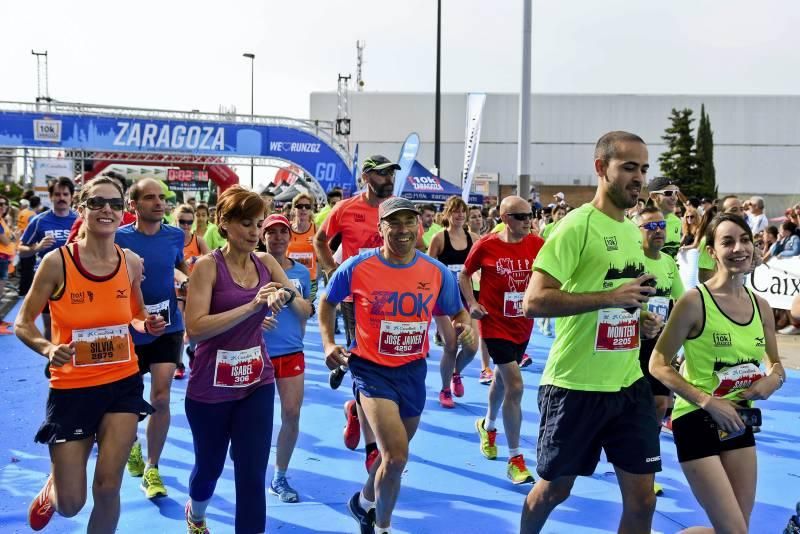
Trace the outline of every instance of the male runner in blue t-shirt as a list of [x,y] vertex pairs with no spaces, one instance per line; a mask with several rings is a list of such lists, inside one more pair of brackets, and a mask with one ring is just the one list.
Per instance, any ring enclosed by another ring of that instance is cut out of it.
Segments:
[[150,402],[156,410],[147,422],[147,465],[145,466],[140,443],[134,443],[128,462],[128,470],[132,476],[143,476],[142,488],[148,499],[166,496],[167,492],[158,471],[158,462],[165,443],[170,423],[170,390],[174,373],[182,351],[184,324],[177,302],[174,280],[176,269],[187,275],[189,270],[183,256],[183,232],[179,229],[162,223],[166,207],[165,193],[160,183],[152,179],[142,179],[133,185],[129,192],[131,205],[137,214],[136,222],[122,227],[117,231],[116,243],[137,253],[144,261],[144,274],[141,288],[147,310],[150,315],[160,315],[166,326],[163,334],[158,337],[131,331],[141,373],[151,372]]
[[[48,185],[49,198],[52,204],[52,209],[35,216],[31,219],[21,239],[19,250],[21,259],[35,255],[37,259],[36,266],[47,253],[66,244],[68,235],[77,215],[71,208],[75,186],[72,180],[66,177],[59,177]],[[44,326],[44,334],[47,339],[51,340],[51,333],[49,305],[42,312],[42,318]]]

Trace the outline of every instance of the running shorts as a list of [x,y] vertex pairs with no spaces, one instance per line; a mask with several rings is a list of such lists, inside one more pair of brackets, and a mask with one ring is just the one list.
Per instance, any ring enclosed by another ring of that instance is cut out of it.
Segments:
[[150,370],[150,365],[160,363],[168,363],[177,364],[181,361],[183,346],[183,341],[184,331],[163,334],[150,343],[142,345],[136,345],[135,349],[138,359],[140,374],[147,374]]
[[371,398],[381,398],[391,400],[398,405],[401,418],[410,418],[420,416],[424,408],[426,397],[426,387],[425,382],[427,371],[427,364],[425,359],[419,359],[398,367],[389,367],[380,365],[359,357],[352,355],[349,359],[349,367],[353,380],[353,390],[356,400],[361,395]]
[[506,364],[514,362],[520,363],[527,347],[528,343],[515,343],[508,340],[497,338],[490,338],[485,340],[490,357],[495,364]]
[[274,373],[275,379],[289,378],[303,374],[305,367],[304,353],[301,351],[293,353],[277,356],[271,356],[270,359],[274,368]]
[[719,440],[718,428],[710,414],[704,410],[698,409],[672,420],[672,430],[678,458],[680,463],[712,456],[719,456],[721,452],[756,446],[752,427],[747,427],[743,435],[723,441]]

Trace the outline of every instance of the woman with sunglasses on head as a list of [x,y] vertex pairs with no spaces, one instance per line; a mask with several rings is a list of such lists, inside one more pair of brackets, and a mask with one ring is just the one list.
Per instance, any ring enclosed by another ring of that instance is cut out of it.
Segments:
[[220,195],[217,205],[217,226],[227,245],[199,259],[190,277],[191,290],[187,294],[186,325],[190,339],[197,344],[186,394],[185,409],[193,439],[195,459],[189,482],[189,499],[185,508],[188,531],[197,534],[207,533],[206,511],[223,470],[229,447],[233,458],[236,494],[235,533],[264,533],[266,525],[265,477],[270,454],[275,386],[274,370],[262,336],[262,324],[269,310],[276,314],[297,295],[282,268],[271,255],[253,252],[258,244],[265,211],[264,202],[258,194],[234,185]]
[[[713,528],[693,527],[682,532],[695,534],[717,532],[746,533],[755,498],[756,484],[756,456],[753,426],[760,425],[760,412],[752,411],[752,401],[768,399],[784,383],[786,376],[778,355],[774,322],[769,304],[744,286],[744,279],[750,271],[754,253],[752,233],[746,222],[738,215],[722,214],[713,219],[706,233],[707,248],[716,264],[716,271],[709,280],[686,293],[677,303],[650,358],[649,369],[654,376],[677,395],[672,417],[672,428],[679,462],[695,496],[705,510]],[[685,368],[681,375],[671,366],[671,361],[682,346],[685,352]],[[766,368],[766,376],[759,367],[763,360]]]
[[[185,260],[189,269],[189,274],[193,270],[195,262],[202,256],[210,252],[208,246],[198,232],[193,231],[195,220],[195,210],[190,204],[180,204],[174,211],[176,224],[184,233],[184,246],[183,251]],[[176,269],[175,275],[179,301],[178,304],[183,314],[185,308],[184,304],[186,292],[188,288],[188,278]],[[182,362],[182,356],[175,369],[174,378],[179,380],[185,378],[185,366]],[[193,357],[194,347],[188,340],[186,335],[183,342],[189,344],[188,350],[190,357],[190,364]]]
[[700,216],[697,209],[691,205],[687,205],[686,210],[682,219],[682,226],[681,230],[682,236],[680,246],[682,247],[692,246],[695,242],[695,238],[698,234],[700,222]]
[[[99,177],[83,187],[84,238],[50,252],[43,259],[17,318],[16,334],[29,348],[49,359],[51,376],[46,418],[34,439],[49,446],[52,471],[46,483],[29,508],[29,524],[34,531],[43,529],[56,511],[67,518],[76,515],[86,503],[87,461],[96,440],[99,450],[92,487],[94,505],[87,528],[88,532],[115,532],[120,512],[119,494],[123,471],[136,434],[137,423],[153,411],[143,397],[143,384],[128,325],[139,332],[160,335],[164,324],[153,315],[146,315],[141,291],[142,263],[136,254],[115,245],[115,234],[121,220],[124,203],[121,190],[111,178]],[[51,309],[52,343],[46,339],[35,324],[36,317],[48,301]]]
[[[473,245],[481,237],[468,230],[466,225],[468,208],[467,204],[458,196],[452,196],[445,202],[442,221],[444,229],[433,236],[428,249],[428,255],[442,262],[454,276],[456,282]],[[439,393],[439,403],[445,408],[456,408],[452,396],[463,397],[464,391],[461,373],[474,358],[478,347],[477,338],[473,344],[464,343],[458,352],[458,335],[448,316],[440,314],[434,309],[434,318],[443,342],[443,352],[440,364],[440,371],[442,387]],[[477,323],[473,318],[471,327],[477,332]]]

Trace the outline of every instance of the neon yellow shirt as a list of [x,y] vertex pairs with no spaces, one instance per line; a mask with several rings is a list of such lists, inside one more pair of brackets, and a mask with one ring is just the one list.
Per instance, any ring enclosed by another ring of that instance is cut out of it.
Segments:
[[[561,282],[563,291],[573,293],[609,291],[635,278],[646,271],[641,234],[636,225],[628,219],[621,221],[614,220],[590,204],[584,204],[561,219],[537,256],[533,268],[546,272]],[[551,349],[540,383],[576,390],[606,392],[614,392],[631,385],[642,376],[639,360],[639,310],[633,313],[617,308],[607,308],[558,319],[556,339]]]

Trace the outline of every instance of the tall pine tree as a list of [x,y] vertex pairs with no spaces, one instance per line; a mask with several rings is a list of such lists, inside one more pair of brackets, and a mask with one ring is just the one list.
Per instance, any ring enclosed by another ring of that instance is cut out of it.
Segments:
[[697,160],[698,170],[698,197],[705,197],[716,198],[717,194],[717,188],[715,178],[715,170],[713,158],[713,132],[710,126],[710,121],[707,113],[705,112],[704,105],[701,105],[701,115],[698,126],[695,152]]
[[667,150],[659,156],[659,163],[662,174],[676,183],[687,197],[697,196],[698,184],[698,165],[694,147],[695,141],[692,133],[693,111],[687,108],[679,111],[673,108],[670,115],[671,126],[665,130],[665,135],[661,137],[667,144]]

